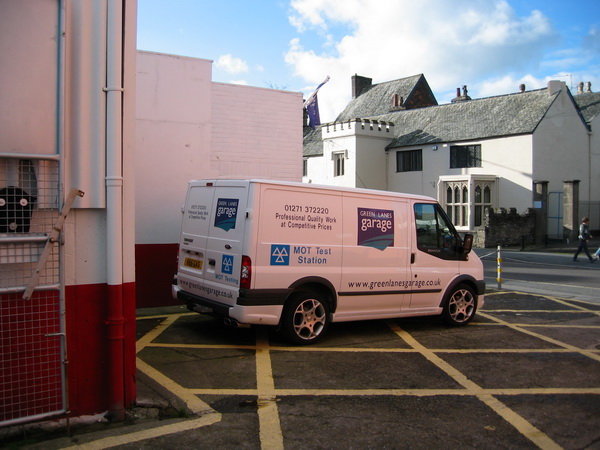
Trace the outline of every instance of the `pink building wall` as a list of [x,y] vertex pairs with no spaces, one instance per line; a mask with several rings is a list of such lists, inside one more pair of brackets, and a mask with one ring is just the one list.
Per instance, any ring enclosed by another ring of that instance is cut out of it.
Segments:
[[302,173],[302,93],[212,82],[212,61],[194,58],[139,51],[137,55],[136,148],[135,168],[136,190],[136,274],[137,308],[177,304],[171,297],[171,281],[176,267],[177,245],[181,223],[181,210],[189,180],[223,176],[263,178],[300,181]]

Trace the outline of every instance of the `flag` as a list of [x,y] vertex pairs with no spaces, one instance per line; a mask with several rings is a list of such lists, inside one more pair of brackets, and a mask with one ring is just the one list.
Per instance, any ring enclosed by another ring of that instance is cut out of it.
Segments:
[[312,101],[308,104],[307,109],[308,116],[309,120],[309,126],[314,130],[316,126],[321,125],[319,112],[318,107],[318,100],[317,95],[314,95]]
[[309,118],[309,126],[314,129],[316,126],[320,125],[320,118],[319,114],[318,105],[317,94],[319,90],[330,78],[328,75],[325,80],[320,84],[319,84],[315,90],[304,103],[304,109],[306,107]]

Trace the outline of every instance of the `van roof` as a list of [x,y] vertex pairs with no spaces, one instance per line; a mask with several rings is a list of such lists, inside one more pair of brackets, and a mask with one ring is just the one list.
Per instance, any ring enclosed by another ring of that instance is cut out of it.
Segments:
[[307,189],[316,189],[367,194],[372,195],[380,195],[399,198],[409,198],[418,200],[437,201],[432,197],[415,194],[390,191],[386,191],[362,188],[357,188],[336,186],[326,185],[279,180],[259,179],[239,177],[220,177],[209,179],[190,180],[190,184],[195,183],[218,182],[219,185],[226,185],[228,181],[236,182],[245,181],[248,183],[265,184],[294,187],[299,187]]

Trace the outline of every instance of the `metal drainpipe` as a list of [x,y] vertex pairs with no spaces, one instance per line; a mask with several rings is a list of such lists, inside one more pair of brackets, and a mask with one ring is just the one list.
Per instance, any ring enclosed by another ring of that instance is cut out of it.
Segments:
[[106,101],[106,180],[107,248],[107,269],[108,299],[106,324],[107,328],[109,371],[109,417],[115,421],[123,421],[125,416],[124,403],[124,342],[123,283],[122,202],[123,184],[122,161],[122,53],[122,0],[107,0],[107,44]]

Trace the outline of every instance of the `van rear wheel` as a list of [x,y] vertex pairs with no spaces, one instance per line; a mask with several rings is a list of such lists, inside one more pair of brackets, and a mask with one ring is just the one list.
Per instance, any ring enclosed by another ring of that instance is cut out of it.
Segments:
[[327,304],[320,295],[312,292],[300,292],[292,296],[284,308],[282,319],[281,328],[283,333],[288,339],[297,344],[312,344],[316,342],[323,336],[329,325],[329,308]]
[[475,314],[476,310],[476,297],[472,288],[465,284],[459,284],[453,288],[450,295],[444,305],[442,315],[445,322],[450,325],[465,325],[471,321]]

